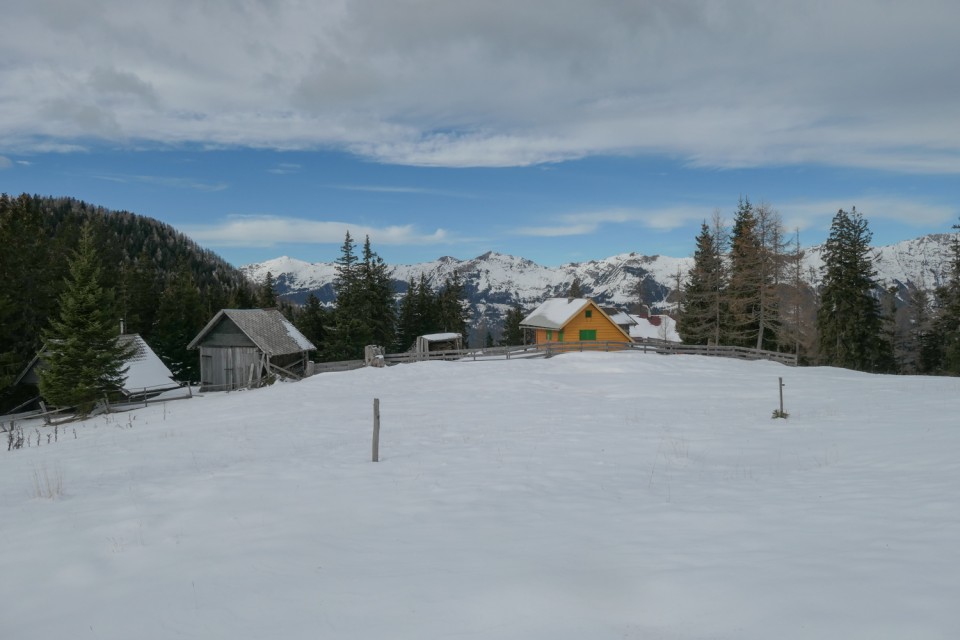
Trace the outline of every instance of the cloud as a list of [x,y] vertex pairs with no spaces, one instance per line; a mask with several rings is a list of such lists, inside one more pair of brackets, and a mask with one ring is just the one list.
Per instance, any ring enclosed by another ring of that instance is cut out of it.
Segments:
[[597,230],[598,225],[594,224],[576,224],[574,225],[540,226],[538,227],[524,227],[513,230],[516,235],[544,237],[556,237],[586,235],[593,233]]
[[849,211],[854,206],[869,221],[880,220],[891,221],[920,228],[941,227],[946,230],[960,213],[958,206],[941,204],[920,199],[914,200],[898,197],[871,196],[836,198],[805,202],[790,202],[773,207],[781,213],[785,228],[790,230],[823,229],[829,228],[833,217],[840,208]]
[[270,173],[281,175],[299,173],[302,168],[301,164],[291,163],[279,163],[276,167],[266,170]]
[[9,168],[13,166],[13,162],[8,158],[0,155],[0,170]]
[[376,245],[425,245],[446,243],[452,240],[444,229],[438,229],[431,233],[419,233],[413,225],[398,225],[378,227],[335,221],[321,221],[265,215],[240,216],[236,215],[214,225],[183,225],[182,230],[196,241],[206,245],[224,247],[268,247],[286,243],[327,244],[341,244],[348,230],[355,240],[362,241],[367,235]]
[[421,187],[403,186],[371,185],[355,184],[336,184],[332,185],[324,185],[328,188],[350,191],[393,194],[432,195],[469,198],[474,197],[472,194],[448,190]]
[[102,180],[121,183],[136,183],[147,184],[178,189],[186,189],[207,192],[223,191],[230,186],[225,182],[211,183],[199,181],[192,178],[144,175],[101,174],[93,177]]
[[514,229],[513,233],[517,235],[551,237],[582,235],[589,235],[600,231],[601,227],[616,224],[637,226],[660,231],[667,231],[683,227],[691,223],[706,219],[712,215],[712,211],[698,206],[674,206],[643,208],[616,208],[604,210],[560,214],[553,217],[558,223],[552,225],[530,226]]
[[715,3],[698,0],[561,2],[551,0],[421,3],[410,0],[370,0],[288,4],[246,0],[176,1],[140,6],[118,0],[102,0],[97,11],[83,11],[68,0],[13,4],[4,19],[18,28],[4,35],[0,73],[0,137],[9,149],[36,150],[41,145],[67,147],[103,140],[305,149],[340,148],[381,162],[448,167],[533,165],[603,154],[665,154],[699,167],[755,167],[813,163],[917,173],[960,174],[960,130],[955,126],[960,84],[951,81],[960,50],[954,31],[960,9],[953,0],[926,0],[918,5],[877,0],[851,0],[840,7],[824,2],[745,0]]

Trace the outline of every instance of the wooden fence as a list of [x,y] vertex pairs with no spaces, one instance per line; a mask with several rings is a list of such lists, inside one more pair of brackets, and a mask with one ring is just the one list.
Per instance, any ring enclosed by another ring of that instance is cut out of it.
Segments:
[[[793,354],[731,346],[715,346],[689,345],[665,341],[652,340],[641,342],[593,341],[553,343],[532,345],[437,351],[426,353],[411,352],[396,354],[386,354],[383,358],[387,365],[432,360],[481,361],[488,360],[548,357],[571,352],[596,351],[637,351],[668,355],[688,354],[754,360],[769,360],[792,366],[797,366],[797,356]],[[342,370],[363,366],[363,361],[352,361],[348,363],[326,363],[317,365],[317,371]],[[336,364],[352,366],[336,368]]]

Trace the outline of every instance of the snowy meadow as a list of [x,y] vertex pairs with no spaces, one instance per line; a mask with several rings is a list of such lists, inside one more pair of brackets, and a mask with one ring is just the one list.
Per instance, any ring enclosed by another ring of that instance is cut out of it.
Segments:
[[[0,453],[0,638],[7,640],[61,638],[355,638],[626,639],[956,638],[960,628],[960,379],[871,375],[830,368],[789,368],[775,363],[633,353],[573,353],[545,360],[422,363],[322,375],[253,391],[211,394],[71,424],[47,445],[48,427],[40,427],[41,446]],[[372,399],[381,404],[380,462],[371,463]],[[788,420],[772,420],[782,375]]]

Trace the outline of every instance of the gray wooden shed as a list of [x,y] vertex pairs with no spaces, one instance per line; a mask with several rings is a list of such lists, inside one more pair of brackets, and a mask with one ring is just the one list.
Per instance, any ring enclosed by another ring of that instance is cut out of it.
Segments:
[[188,345],[188,349],[200,349],[201,390],[227,390],[259,385],[263,379],[272,374],[277,374],[298,378],[306,376],[308,352],[317,348],[276,309],[223,309],[218,312]]

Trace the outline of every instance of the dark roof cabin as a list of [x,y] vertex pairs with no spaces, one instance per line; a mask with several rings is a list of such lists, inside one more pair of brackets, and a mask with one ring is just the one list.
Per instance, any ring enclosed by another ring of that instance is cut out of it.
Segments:
[[276,309],[224,309],[219,311],[191,342],[187,348],[200,350],[201,390],[227,390],[259,385],[265,377],[275,373],[298,379],[305,376],[308,352],[317,348]]

